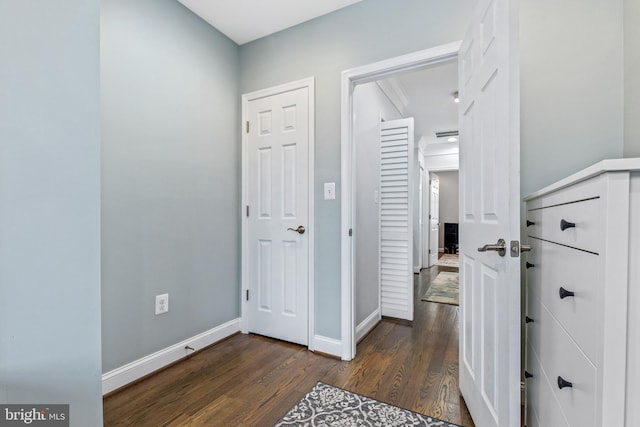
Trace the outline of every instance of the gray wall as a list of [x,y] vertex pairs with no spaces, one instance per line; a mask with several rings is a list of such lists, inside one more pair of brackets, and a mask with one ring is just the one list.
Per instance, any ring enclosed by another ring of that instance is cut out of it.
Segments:
[[354,141],[356,156],[356,185],[358,190],[356,194],[356,220],[354,237],[356,248],[355,273],[356,295],[356,326],[379,308],[379,203],[375,201],[374,192],[379,190],[380,172],[380,114],[387,121],[401,118],[400,114],[375,82],[357,86],[354,92],[354,113],[356,117],[354,125]]
[[625,120],[624,135],[625,144],[624,151],[624,157],[640,157],[640,1],[636,0],[624,0],[624,51],[625,59],[624,63],[625,69],[624,79],[625,99],[624,107],[625,111],[624,122]]
[[521,0],[521,189],[523,196],[605,158],[623,157],[623,45],[622,0]]
[[0,0],[0,345],[0,403],[40,404],[55,403],[70,404],[71,426],[102,426],[100,330],[100,218],[99,59],[99,0],[29,1]]
[[438,171],[437,174],[439,178],[439,220],[440,224],[439,229],[439,248],[444,248],[444,223],[459,223],[459,197],[458,180],[459,172],[457,171]]
[[[105,372],[210,329],[239,316],[239,248],[240,238],[239,205],[240,183],[238,49],[236,45],[174,0],[102,0],[101,88],[102,96],[102,250],[103,368]],[[155,294],[169,293],[169,313],[154,316]]]
[[[404,0],[400,1],[366,0],[347,8],[273,35],[242,46],[240,50],[241,70],[241,92],[244,93],[310,76],[316,76],[316,116],[315,225],[316,229],[315,258],[315,293],[316,333],[323,336],[340,339],[340,116],[340,77],[343,70],[380,60],[462,39],[475,0],[438,1],[434,0]],[[322,199],[322,187],[325,182],[337,182],[337,200],[327,201]]]

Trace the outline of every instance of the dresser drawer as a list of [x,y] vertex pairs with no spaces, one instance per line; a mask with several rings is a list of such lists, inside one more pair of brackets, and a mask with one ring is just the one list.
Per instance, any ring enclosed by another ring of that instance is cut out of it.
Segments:
[[526,414],[526,423],[527,427],[562,427],[569,426],[551,389],[551,385],[540,367],[540,363],[534,350],[529,342],[527,349],[526,371],[533,376],[525,380]]
[[588,200],[554,206],[543,207],[536,209],[528,210],[526,219],[534,223],[527,228],[527,234],[532,237],[536,237],[580,249],[600,254],[603,246],[602,231],[602,225],[601,198]]
[[[597,365],[597,349],[601,343],[600,337],[603,284],[598,280],[600,256],[539,240],[532,239],[535,250],[535,266],[528,270],[528,274],[534,276],[535,282],[531,284],[536,287],[536,292],[541,302],[573,339],[592,362]],[[561,287],[564,291],[561,296]]]
[[[596,379],[597,373],[596,369],[583,354],[567,334],[544,307],[541,311],[540,328],[543,338],[540,343],[540,364],[549,381],[552,390],[569,425],[583,427],[598,425],[595,418],[596,414]],[[572,383],[572,387],[565,387],[561,389],[558,384],[558,377]]]

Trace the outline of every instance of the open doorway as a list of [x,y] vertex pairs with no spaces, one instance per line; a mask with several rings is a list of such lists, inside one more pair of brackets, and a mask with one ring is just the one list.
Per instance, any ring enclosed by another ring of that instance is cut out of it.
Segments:
[[[429,213],[433,198],[429,196],[432,171],[458,170],[457,123],[458,117],[455,99],[458,76],[456,55],[440,60],[407,70],[401,70],[355,85],[353,92],[353,136],[352,205],[354,217],[353,240],[354,326],[354,337],[357,342],[377,325],[383,315],[411,320],[411,318],[389,314],[388,306],[401,305],[405,303],[385,286],[385,279],[389,277],[389,264],[394,269],[403,261],[398,253],[386,254],[382,244],[383,219],[388,219],[390,214],[398,226],[410,225],[409,254],[407,275],[411,288],[405,291],[412,311],[415,299],[420,299],[423,295],[413,292],[414,281],[421,270],[436,263],[441,248],[439,230],[445,226],[436,222],[436,235],[429,239],[431,219]],[[381,181],[381,153],[380,130],[383,122],[411,118],[414,124],[414,145],[407,154],[409,185],[400,189],[406,190],[410,212],[405,215],[385,208],[381,186],[387,185]],[[424,244],[430,240],[434,243],[433,249]],[[448,194],[449,199],[458,195]],[[430,265],[429,254],[434,261]]]
[[[459,169],[451,169],[441,170],[432,168],[426,181],[426,191],[423,191],[423,197],[426,202],[423,214],[428,222],[421,244],[425,255],[423,261],[423,268],[430,268],[435,265],[458,267],[459,223]],[[429,163],[428,157],[425,163]]]

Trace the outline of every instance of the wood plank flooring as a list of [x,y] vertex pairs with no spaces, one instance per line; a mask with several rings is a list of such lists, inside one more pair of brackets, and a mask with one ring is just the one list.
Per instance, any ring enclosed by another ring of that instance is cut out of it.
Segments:
[[276,423],[316,382],[320,381],[389,403],[464,426],[474,426],[458,389],[458,307],[419,300],[439,271],[457,271],[457,269],[434,266],[415,276],[415,321],[408,322],[385,318],[375,329],[358,344],[356,358],[349,363],[315,354],[299,346],[253,335],[238,334],[204,350],[173,366],[104,399],[104,426],[238,426],[267,427]]

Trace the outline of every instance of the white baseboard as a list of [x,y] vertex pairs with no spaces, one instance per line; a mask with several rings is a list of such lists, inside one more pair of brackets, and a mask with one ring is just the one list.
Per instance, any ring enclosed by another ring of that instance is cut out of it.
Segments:
[[320,352],[324,353],[338,357],[341,357],[343,352],[342,341],[318,335],[314,335],[314,350]]
[[185,350],[186,345],[196,350],[201,349],[236,333],[240,331],[240,318],[237,318],[190,338],[137,360],[115,369],[102,375],[102,389],[103,395],[122,387],[153,372],[179,360],[187,356],[193,352],[192,350]]
[[356,342],[360,341],[363,337],[375,327],[381,319],[380,309],[377,309],[356,327]]

